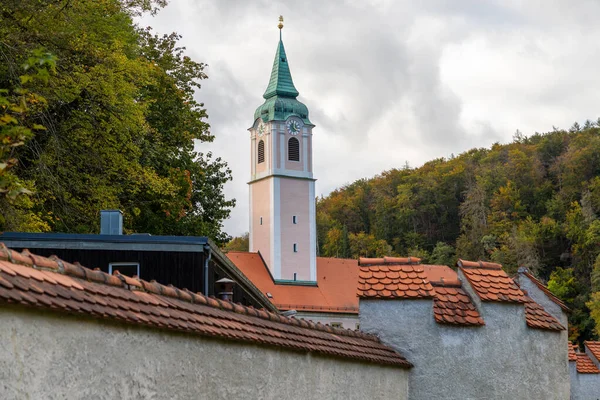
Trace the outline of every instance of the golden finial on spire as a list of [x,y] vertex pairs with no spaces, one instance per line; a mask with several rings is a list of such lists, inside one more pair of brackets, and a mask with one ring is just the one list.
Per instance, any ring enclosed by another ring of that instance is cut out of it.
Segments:
[[283,16],[280,15],[279,18],[279,22],[278,27],[280,30],[284,27],[283,23],[284,19]]

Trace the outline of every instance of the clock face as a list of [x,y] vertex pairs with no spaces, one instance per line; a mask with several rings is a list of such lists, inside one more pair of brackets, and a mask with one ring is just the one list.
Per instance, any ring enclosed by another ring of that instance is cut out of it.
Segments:
[[294,120],[289,120],[287,123],[287,127],[290,134],[293,135],[297,135],[300,131],[300,125],[298,121]]
[[260,123],[257,130],[258,136],[260,137],[264,136],[265,132],[265,125],[262,123]]

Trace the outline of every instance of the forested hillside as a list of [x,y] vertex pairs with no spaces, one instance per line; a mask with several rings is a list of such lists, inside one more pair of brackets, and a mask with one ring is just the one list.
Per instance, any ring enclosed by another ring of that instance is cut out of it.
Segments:
[[194,143],[213,141],[204,107],[193,98],[205,76],[203,63],[192,61],[178,45],[178,34],[160,35],[135,25],[133,17],[154,11],[166,4],[166,0],[3,0],[0,6],[0,230],[96,233],[99,229],[99,210],[117,208],[124,211],[125,232],[183,235],[207,235],[218,241],[227,240],[221,225],[235,203],[223,196],[223,184],[231,178],[230,171],[221,159],[194,151]]
[[318,250],[321,256],[346,257],[397,255],[420,256],[425,262],[453,265],[457,258],[500,262],[510,274],[524,265],[549,283],[551,290],[573,307],[571,337],[581,339],[594,337],[594,322],[590,317],[589,307],[600,324],[600,120],[582,125],[576,124],[568,131],[560,130],[526,137],[517,132],[511,144],[495,144],[489,149],[473,149],[457,156],[433,160],[418,168],[393,169],[373,178],[358,180],[317,201]]

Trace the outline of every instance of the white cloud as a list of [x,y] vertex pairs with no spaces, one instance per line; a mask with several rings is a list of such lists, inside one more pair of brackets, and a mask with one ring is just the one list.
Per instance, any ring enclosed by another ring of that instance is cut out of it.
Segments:
[[381,0],[276,2],[271,1],[211,0],[176,0],[154,18],[146,17],[139,23],[153,27],[160,33],[179,32],[190,56],[209,65],[208,76],[197,96],[206,106],[216,142],[198,146],[201,151],[211,150],[229,163],[235,180],[226,186],[226,194],[239,202],[225,226],[229,234],[238,235],[248,229],[249,139],[247,129],[252,123],[254,111],[262,102],[278,40],[277,16],[285,15],[284,40],[294,82],[310,112],[310,118],[317,126],[314,132],[314,160],[318,194],[324,194],[346,183],[405,165],[418,166],[431,159],[461,152],[473,147],[490,146],[494,141],[508,142],[517,128],[526,134],[550,130],[552,126],[569,127],[573,122],[598,117],[597,100],[600,84],[597,66],[600,62],[599,27],[596,21],[600,8],[598,1],[489,1],[469,0],[458,2],[442,0],[423,2]]

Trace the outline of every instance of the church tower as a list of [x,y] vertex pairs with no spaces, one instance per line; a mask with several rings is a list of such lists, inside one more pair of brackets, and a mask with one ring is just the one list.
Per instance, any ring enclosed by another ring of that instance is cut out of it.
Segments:
[[312,168],[312,130],[314,126],[309,120],[307,107],[296,99],[299,94],[294,85],[281,36],[283,17],[279,18],[280,37],[269,82],[263,97],[266,101],[255,111],[253,126],[249,128],[251,141],[250,220],[250,252],[259,251],[269,268],[274,279],[282,281],[316,281],[316,230],[315,185]]

